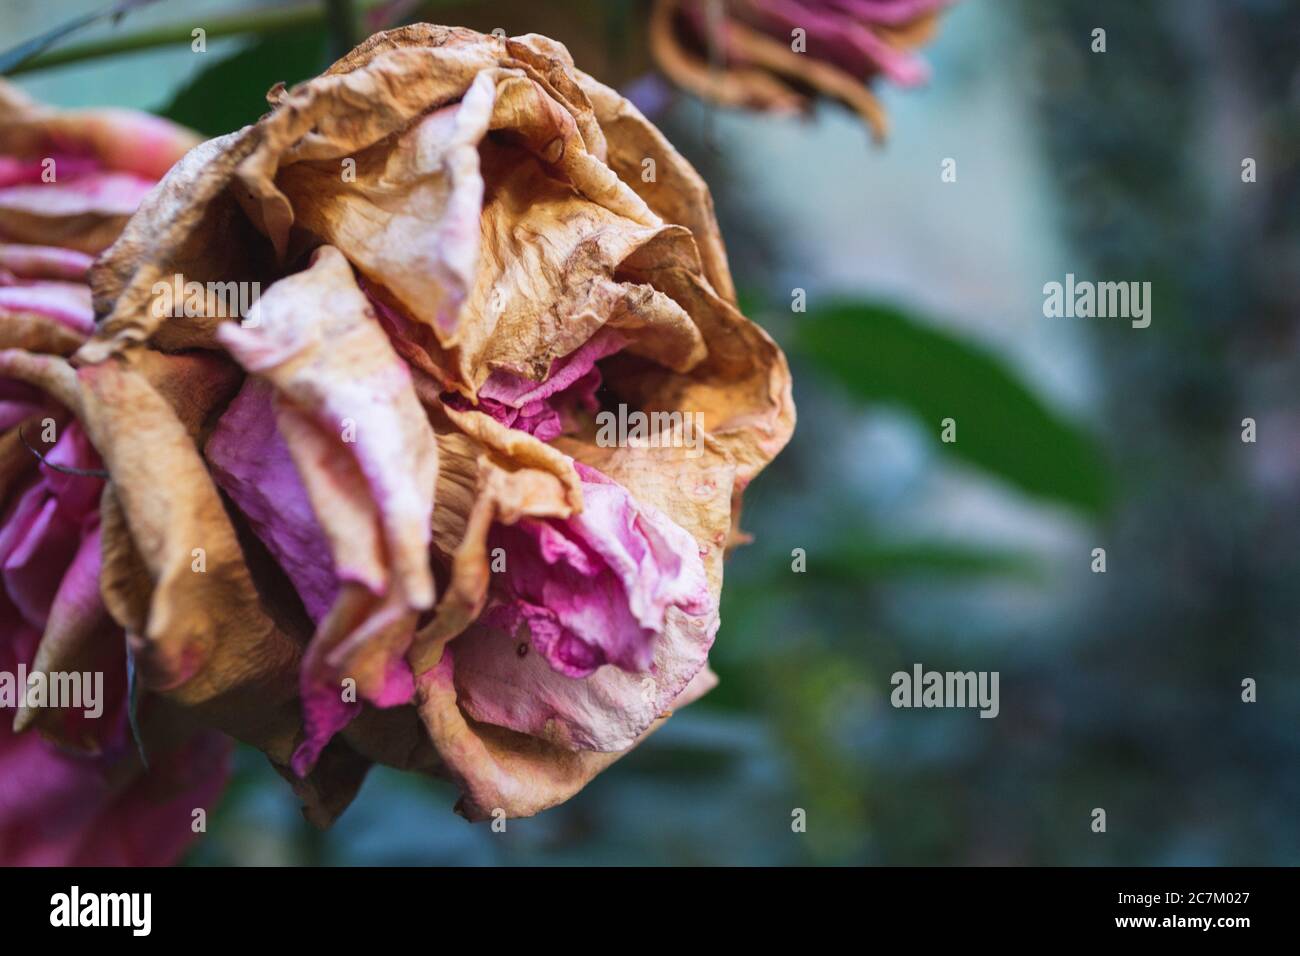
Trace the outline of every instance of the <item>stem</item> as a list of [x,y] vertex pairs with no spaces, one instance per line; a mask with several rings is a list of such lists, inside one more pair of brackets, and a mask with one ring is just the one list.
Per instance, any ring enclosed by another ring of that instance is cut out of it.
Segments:
[[[281,32],[326,23],[327,11],[318,3],[312,2],[289,7],[252,11],[246,13],[211,17],[203,23],[174,24],[162,25],[132,33],[118,34],[45,52],[21,64],[12,71],[13,75],[102,58],[118,54],[192,42],[192,30],[201,25],[208,39],[249,34],[263,34]],[[363,11],[375,5],[376,0],[358,0],[357,6]],[[336,4],[331,0],[331,9]]]
[[343,56],[355,47],[358,41],[358,18],[352,0],[325,0],[333,56],[337,58]]

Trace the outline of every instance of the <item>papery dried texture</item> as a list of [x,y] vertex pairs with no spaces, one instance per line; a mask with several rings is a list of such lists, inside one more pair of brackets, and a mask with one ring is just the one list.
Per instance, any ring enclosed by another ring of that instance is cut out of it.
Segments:
[[[54,685],[56,675],[98,675],[96,708],[23,707],[0,718],[0,862],[7,864],[125,865],[173,862],[193,837],[192,809],[213,807],[225,780],[225,740],[169,718],[157,734],[158,701],[151,698],[138,703],[152,765],[142,767],[127,725],[127,664],[124,634],[108,612],[101,588],[102,544],[107,532],[100,504],[102,463],[85,426],[85,395],[74,371],[62,358],[12,349],[0,352],[0,380],[23,383],[40,394],[39,412],[0,437],[0,469],[6,477],[0,496],[0,669],[12,676],[20,665]],[[47,427],[59,436],[48,448]]]
[[[101,503],[103,554],[101,589],[111,615],[125,629],[142,687],[174,704],[187,722],[217,728],[263,751],[285,773],[304,735],[296,686],[307,632],[288,605],[267,592],[267,578],[255,582],[246,549],[199,451],[240,384],[239,368],[219,355],[198,352],[179,355],[134,350],[77,370],[85,424],[113,480]],[[359,786],[367,764],[341,746],[321,771],[297,787],[309,818],[324,825],[345,805]]]
[[932,37],[939,12],[954,0],[655,0],[651,24],[651,46],[661,69],[679,86],[720,105],[778,112],[808,111],[816,95],[837,100],[858,112],[880,142],[888,132],[887,116],[868,84],[880,76],[904,88],[923,83],[929,75],[926,66],[913,51]]
[[[0,354],[0,374],[38,385],[76,415],[112,479],[97,513],[101,546],[99,588],[109,615],[125,631],[142,686],[183,707],[190,724],[212,726],[260,747],[276,762],[286,766],[301,735],[296,689],[300,648],[260,602],[230,520],[195,448],[213,408],[225,403],[238,383],[238,369],[218,357],[144,352],[75,370],[60,358],[12,351]],[[75,650],[79,645],[58,631],[47,633],[52,648]]]
[[[211,472],[316,627],[301,674],[307,733],[292,764],[304,772],[326,741],[404,767],[435,770],[459,783],[467,816],[530,814],[560,801],[714,681],[705,661],[717,629],[722,560],[742,489],[787,440],[794,423],[788,369],[778,347],[739,313],[708,191],[692,168],[628,102],[575,69],[564,48],[538,35],[507,40],[424,24],[375,36],[314,81],[271,93],[272,110],[260,123],[195,150],[170,174],[94,270],[95,296],[107,315],[77,359],[89,368],[131,361],[138,354],[197,346],[229,353],[249,374],[204,448]],[[703,418],[696,450],[600,449],[591,420],[602,399]],[[213,315],[178,319],[151,309],[154,283],[178,273],[221,281],[257,275],[275,280],[244,323]],[[518,535],[518,567],[498,573],[492,555]],[[638,156],[656,160],[657,177],[645,181]],[[355,703],[338,693],[350,676],[361,693]],[[345,418],[356,424],[355,444],[338,437]],[[418,573],[431,559],[441,592]],[[429,744],[413,736],[414,702]],[[585,572],[600,588],[599,600],[583,593]],[[322,551],[319,568],[306,567],[308,549]]]
[[[461,30],[421,25],[376,35],[319,78],[280,95],[275,110],[259,125],[198,150],[177,167],[97,269],[101,296],[114,300],[100,337],[81,354],[93,362],[123,344],[155,338],[159,344],[213,345],[215,332],[152,314],[152,284],[195,258],[224,259],[225,236],[209,227],[211,210],[235,195],[278,250],[292,242],[328,241],[353,263],[373,296],[400,353],[419,373],[471,399],[496,370],[538,379],[606,326],[627,338],[626,352],[677,375],[681,381],[640,384],[647,409],[685,406],[705,411],[706,427],[745,458],[741,484],[782,445],[793,424],[784,359],[765,334],[735,311],[723,248],[704,185],[691,168],[627,101],[574,70],[562,46],[538,36],[504,41]],[[649,143],[664,175],[664,189],[628,185],[632,155]],[[686,220],[690,229],[661,218],[655,208]],[[674,200],[674,184],[702,202]],[[356,161],[355,180],[340,173],[348,159]]]
[[[204,216],[230,192],[255,197],[246,210],[279,250],[289,249],[292,224],[339,248],[368,282],[394,300],[412,320],[404,358],[468,396],[498,367],[541,378],[553,361],[573,351],[607,320],[615,327],[645,330],[638,348],[677,367],[689,367],[703,352],[688,317],[652,290],[613,281],[622,259],[668,227],[603,161],[606,139],[562,49],[541,38],[501,41],[466,31],[409,27],[371,39],[324,76],[282,95],[277,108],[263,123],[193,155],[177,169],[100,266],[102,295],[115,301],[104,332],[137,342],[156,333],[174,334],[148,311],[153,283],[196,257],[200,244],[220,260],[225,239],[208,229]],[[340,175],[344,159],[356,160],[356,181]],[[725,259],[710,270],[727,292]],[[716,223],[704,223],[717,261]],[[549,236],[544,248],[525,241],[527,234]],[[197,335],[186,344],[210,344]]]
[[433,604],[433,582],[428,557],[438,446],[405,367],[391,347],[367,299],[356,286],[349,263],[332,247],[322,246],[307,270],[278,282],[257,304],[244,325],[227,324],[218,336],[245,368],[274,386],[276,420],[332,555],[340,592],[321,622],[306,656],[302,684],[308,738],[295,757],[294,770],[304,775],[330,738],[358,709],[341,700],[342,681],[351,678],[362,696],[381,707],[409,702],[414,682],[404,656],[414,632],[417,614]]
[[96,709],[26,705],[0,715],[0,864],[142,865],[172,863],[193,839],[192,810],[213,807],[226,779],[227,741],[163,711],[163,701],[144,695],[136,702],[137,722],[152,765],[143,767],[128,725],[126,641],[122,630],[108,610],[100,584],[106,541],[115,535],[99,504],[105,488],[103,463],[84,420],[85,394],[74,369],[64,361],[94,328],[87,279],[93,254],[108,245],[156,179],[197,140],[192,134],[157,118],[119,110],[60,112],[38,106],[0,80],[0,669],[12,675],[20,664],[53,686],[55,675],[98,675],[102,682]]
[[105,748],[121,731],[118,711],[125,695],[123,637],[106,613],[99,593],[100,541],[98,500],[105,482],[94,474],[101,462],[75,415],[81,405],[74,374],[61,358],[12,349],[0,352],[0,384],[25,386],[29,391],[30,413],[15,420],[0,448],[6,480],[0,488],[0,600],[16,626],[25,626],[41,637],[31,656],[22,660],[34,673],[91,672],[106,674],[106,716],[101,720],[86,720],[80,712],[44,707],[19,709],[11,720],[19,732],[35,725],[64,747],[95,753]]
[[[51,356],[71,354],[92,329],[91,295],[85,280],[92,257],[67,245],[76,243],[95,251],[115,235],[139,197],[197,139],[188,131],[146,115],[117,110],[61,112],[39,106],[0,80],[0,336],[0,349],[8,349],[0,379],[0,393],[8,396],[0,416],[0,472],[5,476],[0,501],[8,495],[8,485],[28,471],[41,479],[11,505],[12,516],[1,533],[13,539],[21,531],[24,504],[45,501],[23,541],[16,541],[7,562],[32,568],[55,592],[27,600],[14,591],[33,619],[32,599],[47,609],[38,623],[46,632],[33,664],[38,671],[81,670],[91,663],[121,662],[121,639],[98,598],[99,540],[97,499],[103,480],[58,469],[97,470],[100,460],[75,417],[81,400],[72,371]],[[68,745],[97,746],[68,726],[57,728],[58,713],[21,710],[15,724],[21,731],[37,721]],[[62,579],[49,564],[76,552]],[[36,470],[33,455],[43,452],[49,464]],[[46,448],[47,423],[56,443]],[[128,188],[105,188],[106,181]]]
[[193,134],[161,119],[123,110],[58,111],[36,104],[0,79],[0,317],[5,327],[0,346],[66,353],[93,328],[90,293],[85,280],[94,254],[109,246],[148,190],[198,140]]
[[132,111],[109,109],[58,111],[34,103],[11,86],[0,86],[0,241],[56,246],[94,255],[110,245],[153,185],[199,138],[167,121]]
[[[670,713],[703,695],[717,682],[705,661],[717,627],[716,602],[706,614],[693,616],[674,609],[655,642],[653,670],[639,674],[605,666],[583,681],[559,674],[536,651],[520,654],[518,637],[480,622],[448,645],[437,666],[423,673],[417,689],[420,712],[443,760],[446,774],[463,789],[459,810],[471,819],[488,819],[499,809],[511,816],[525,816],[562,802],[657,728]],[[664,462],[650,449],[589,447],[574,440],[560,444],[629,492],[635,501],[669,515],[696,541],[711,596],[721,589],[723,547],[731,519],[731,464],[716,446],[702,458],[690,458],[680,449],[676,461]],[[706,473],[722,468],[708,495],[700,495],[685,475]],[[485,570],[487,556],[476,548]],[[519,517],[502,516],[512,524]]]

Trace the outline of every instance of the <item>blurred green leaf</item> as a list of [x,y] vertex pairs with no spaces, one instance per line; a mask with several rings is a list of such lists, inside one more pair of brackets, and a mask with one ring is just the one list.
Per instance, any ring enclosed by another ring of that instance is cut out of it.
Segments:
[[[841,300],[809,315],[797,325],[796,343],[802,353],[863,401],[893,403],[917,415],[940,448],[1029,492],[1093,512],[1101,511],[1108,497],[1106,471],[1098,448],[1083,430],[1049,408],[997,356],[888,305]],[[940,442],[941,420],[949,416],[956,421],[956,442]]]
[[[854,584],[875,578],[921,575],[934,577],[961,578],[1004,576],[1030,581],[1040,579],[1043,571],[1041,560],[1031,552],[938,542],[916,541],[896,544],[841,543],[818,548],[809,557],[810,567],[815,563],[819,582]],[[788,574],[788,562],[783,561],[782,570]]]
[[319,25],[290,32],[279,32],[265,36],[233,55],[220,60],[199,73],[177,93],[169,104],[157,111],[161,115],[210,136],[222,135],[254,122],[267,111],[266,92],[279,81],[291,86],[318,74],[327,63],[328,35],[325,28]]

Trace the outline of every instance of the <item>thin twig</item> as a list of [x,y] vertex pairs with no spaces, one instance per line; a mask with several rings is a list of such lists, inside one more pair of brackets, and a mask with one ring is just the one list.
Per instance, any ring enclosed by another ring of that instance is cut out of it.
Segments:
[[25,436],[25,425],[20,425],[19,430],[19,436],[23,444],[38,460],[43,465],[57,472],[71,476],[100,478],[104,480],[111,479],[108,471],[100,469],[81,469],[48,462],[44,454],[29,443]]
[[[160,25],[132,33],[124,33],[45,51],[2,73],[14,75],[140,51],[192,43],[194,28],[202,26],[207,39],[279,33],[330,23],[330,10],[314,0],[310,3],[193,19],[189,22]],[[370,14],[380,7],[383,0],[350,0],[356,16]],[[418,5],[421,10],[432,10],[447,4],[450,0],[424,0]],[[374,29],[391,24],[369,24],[367,28]]]
[[0,74],[14,73],[22,64],[35,58],[67,37],[105,19],[111,19],[115,27],[131,11],[158,0],[120,0],[111,7],[82,15],[32,39],[0,53]]
[[266,9],[231,15],[195,18],[185,23],[165,24],[131,33],[123,33],[47,51],[26,61],[8,72],[13,75],[112,56],[118,54],[192,43],[194,29],[201,26],[208,40],[224,37],[284,32],[325,23],[325,10],[319,3],[313,2],[289,7]]

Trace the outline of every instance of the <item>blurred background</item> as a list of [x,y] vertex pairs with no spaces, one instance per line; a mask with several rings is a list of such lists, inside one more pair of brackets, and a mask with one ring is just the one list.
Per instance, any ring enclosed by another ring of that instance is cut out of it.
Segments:
[[[799,424],[792,444],[746,493],[744,524],[756,540],[730,559],[714,663],[722,684],[565,805],[496,833],[454,816],[452,788],[378,769],[330,833],[307,827],[289,790],[255,751],[239,751],[233,783],[188,860],[194,864],[1300,864],[1300,394],[1300,5],[1290,0],[960,0],[924,52],[933,76],[924,90],[879,89],[894,128],[882,149],[850,112],[829,103],[800,120],[713,109],[657,80],[645,43],[646,4],[636,0],[415,3],[406,18],[551,35],[567,44],[581,67],[634,96],[711,184],[746,311],[781,341],[793,365]],[[214,135],[257,118],[271,83],[306,79],[330,61],[326,18],[301,4],[163,0],[112,25],[91,26],[14,77],[32,95],[62,106],[116,104],[156,110]],[[1000,715],[890,707],[891,673],[925,669],[1000,672]],[[1043,285],[1066,277],[1153,283],[1152,325],[1138,330],[1122,319],[1044,318]],[[103,0],[61,0],[57,6],[0,0],[0,47],[37,35]],[[173,25],[209,25],[208,53],[195,55],[187,41],[62,64],[69,52],[109,52],[125,33],[177,39]],[[259,38],[221,25],[252,23],[271,31]],[[939,440],[945,417],[956,420],[957,442]],[[1106,809],[1106,833],[1092,832],[1093,808]],[[1255,419],[1258,441],[1242,442],[1243,418]],[[1107,52],[1091,52],[1096,27],[1107,30]],[[1257,681],[1257,702],[1242,701],[1244,679]],[[1094,573],[1094,548],[1106,549],[1106,573]],[[1255,182],[1242,182],[1243,159],[1255,159]],[[806,811],[806,833],[791,830],[794,810]],[[806,312],[791,311],[796,288],[806,293]],[[955,160],[956,182],[940,177],[946,159]]]

